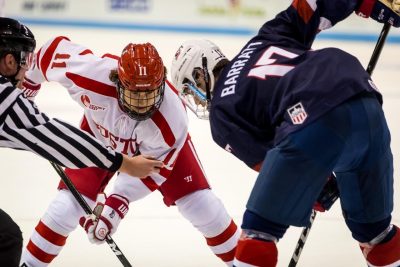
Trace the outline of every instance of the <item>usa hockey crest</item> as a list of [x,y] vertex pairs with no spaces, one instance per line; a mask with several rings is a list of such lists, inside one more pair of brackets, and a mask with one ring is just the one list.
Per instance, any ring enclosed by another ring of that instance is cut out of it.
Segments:
[[287,110],[288,113],[293,124],[302,124],[306,119],[308,115],[307,114],[301,102],[298,103],[288,109]]

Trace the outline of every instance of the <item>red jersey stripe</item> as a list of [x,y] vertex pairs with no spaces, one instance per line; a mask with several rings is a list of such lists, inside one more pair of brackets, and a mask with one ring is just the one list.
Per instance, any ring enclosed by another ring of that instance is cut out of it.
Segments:
[[36,226],[35,230],[45,239],[51,243],[58,246],[64,246],[66,242],[67,236],[64,236],[59,234],[55,232],[47,226],[41,221],[38,222],[40,223]]
[[83,116],[83,117],[80,124],[80,128],[88,133],[93,136],[95,136],[90,128],[88,121],[86,117],[87,116]]
[[90,91],[106,96],[117,98],[117,90],[115,86],[108,85],[98,81],[82,76],[81,75],[69,72],[66,72],[66,77],[68,78],[72,81],[78,86],[87,90]]
[[223,244],[225,242],[234,235],[237,229],[237,225],[235,224],[233,220],[231,220],[231,222],[227,229],[224,232],[217,236],[210,238],[206,238],[206,239],[208,246],[215,246]]
[[151,177],[146,177],[145,179],[141,179],[141,180],[151,191],[155,191],[159,187],[154,181]]
[[89,49],[87,49],[85,50],[78,54],[80,55],[93,54],[93,52]]
[[120,57],[112,54],[107,53],[103,55],[102,58],[111,58],[117,60],[119,60]]
[[27,250],[36,258],[45,263],[49,263],[58,255],[55,255],[49,254],[44,251],[38,247],[30,240],[27,246]]
[[[171,84],[167,79],[166,81],[167,85],[171,88],[174,93],[179,96],[179,92],[178,91],[174,86],[175,85]],[[185,109],[186,111],[186,106],[182,100],[181,102]]]
[[164,141],[171,147],[175,144],[176,140],[170,127],[168,123],[164,117],[158,109],[153,115],[151,118],[160,130],[163,136]]
[[171,88],[174,93],[178,95],[178,90],[176,89],[174,85],[167,80],[166,81],[167,85]]
[[[176,150],[177,149],[172,149],[165,158],[163,162],[163,163],[167,165],[169,162],[171,158],[174,154]],[[171,167],[173,167],[172,165]]]
[[167,168],[162,168],[160,171],[160,175],[167,179],[168,179],[172,171],[173,170],[165,169]]
[[292,6],[296,9],[299,14],[299,15],[303,20],[306,23],[308,23],[314,13],[314,11],[307,2],[306,0],[294,0]]
[[40,68],[46,80],[48,81],[46,73],[48,68],[53,57],[53,55],[59,43],[63,40],[69,40],[68,38],[61,36],[59,36],[51,43],[49,47],[45,52],[41,61]]

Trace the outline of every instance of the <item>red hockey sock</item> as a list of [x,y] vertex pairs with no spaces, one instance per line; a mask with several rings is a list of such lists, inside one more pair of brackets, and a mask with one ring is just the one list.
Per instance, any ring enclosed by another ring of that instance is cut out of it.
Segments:
[[235,255],[234,266],[236,267],[252,265],[252,266],[265,267],[274,267],[277,265],[278,251],[276,246],[274,242],[270,242],[257,240],[253,239],[240,239],[237,246]]
[[388,241],[384,243],[378,244],[372,247],[360,245],[360,247],[367,261],[370,266],[389,267],[395,267],[400,266],[400,229],[395,225],[393,231],[396,231],[395,235]]

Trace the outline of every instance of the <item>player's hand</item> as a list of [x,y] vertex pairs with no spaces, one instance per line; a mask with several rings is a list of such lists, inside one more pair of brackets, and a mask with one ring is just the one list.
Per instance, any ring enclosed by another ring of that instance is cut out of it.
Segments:
[[149,175],[153,173],[159,173],[160,169],[164,167],[164,165],[162,161],[156,160],[152,157],[150,156],[139,155],[134,157],[129,157],[125,155],[123,155],[123,161],[121,166],[119,170],[121,172],[127,173],[129,175],[141,178],[144,178]]
[[100,244],[104,242],[107,235],[111,235],[116,232],[118,226],[120,222],[124,217],[127,213],[129,209],[129,203],[127,199],[119,195],[113,194],[106,199],[105,203],[98,203],[94,210],[94,214],[85,217],[81,217],[79,223],[84,228],[87,233],[89,241],[95,244]]
[[395,27],[400,27],[400,0],[363,0],[360,5],[356,12],[359,15],[366,18],[370,17],[375,20],[381,23],[388,23]]
[[328,179],[318,198],[316,203],[314,205],[314,210],[321,212],[324,212],[330,209],[335,202],[339,197],[339,192],[336,179],[334,175],[332,174]]

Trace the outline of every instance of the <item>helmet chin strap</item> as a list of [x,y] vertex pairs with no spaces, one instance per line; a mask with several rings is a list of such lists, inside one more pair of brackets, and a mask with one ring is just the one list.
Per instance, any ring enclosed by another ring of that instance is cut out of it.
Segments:
[[207,59],[204,55],[202,58],[202,66],[206,89],[206,98],[207,110],[210,111],[211,105],[211,97],[210,82],[210,78],[207,65]]

